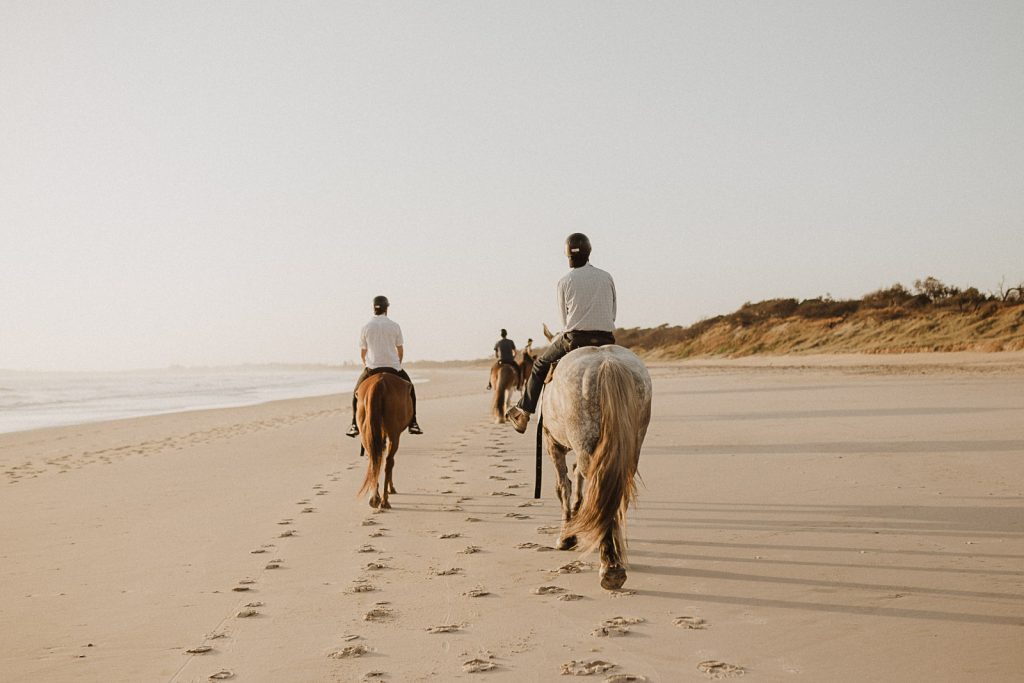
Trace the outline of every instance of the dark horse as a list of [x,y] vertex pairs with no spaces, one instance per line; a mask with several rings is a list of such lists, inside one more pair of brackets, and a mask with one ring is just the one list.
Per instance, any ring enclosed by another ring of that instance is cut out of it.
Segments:
[[[361,496],[373,489],[373,494],[368,502],[372,508],[391,509],[388,499],[390,493],[396,493],[392,476],[395,454],[398,450],[400,437],[412,418],[411,384],[395,374],[384,372],[366,377],[357,390],[357,418],[363,447],[368,456],[367,474],[357,496]],[[381,497],[378,484],[382,462],[385,470],[383,493]]]

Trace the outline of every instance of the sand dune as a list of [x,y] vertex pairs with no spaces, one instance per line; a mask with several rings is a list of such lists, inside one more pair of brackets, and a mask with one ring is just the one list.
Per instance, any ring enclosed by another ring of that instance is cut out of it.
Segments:
[[420,414],[425,436],[403,438],[395,470],[394,510],[379,513],[355,496],[365,470],[355,442],[341,435],[348,421],[347,397],[339,396],[0,435],[0,681],[555,681],[578,675],[601,681],[800,680],[1012,680],[1024,671],[1024,372],[1020,353],[985,356],[921,356],[880,363],[878,357],[679,363],[654,366],[654,416],[640,467],[644,482],[629,524],[631,572],[623,591],[609,593],[598,586],[595,558],[551,549],[559,521],[549,466],[542,500],[532,500],[533,438],[489,422],[485,370],[424,369]]

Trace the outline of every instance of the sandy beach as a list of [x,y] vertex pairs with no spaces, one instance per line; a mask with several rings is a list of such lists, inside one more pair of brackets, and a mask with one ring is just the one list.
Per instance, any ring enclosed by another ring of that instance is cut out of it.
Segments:
[[366,469],[355,442],[342,435],[349,418],[348,395],[281,401],[251,407],[200,411],[0,435],[0,682],[208,681],[214,675],[241,682],[402,681],[558,681],[564,669],[601,681],[619,673],[658,683],[732,677],[758,681],[1010,681],[1024,672],[1024,353],[774,358],[653,364],[654,415],[640,463],[643,486],[629,517],[630,571],[624,592],[610,593],[599,588],[594,558],[550,549],[559,518],[548,461],[541,501],[532,499],[534,437],[489,421],[485,369],[419,370],[420,422],[427,434],[403,438],[396,462],[394,509],[378,514],[354,496]]

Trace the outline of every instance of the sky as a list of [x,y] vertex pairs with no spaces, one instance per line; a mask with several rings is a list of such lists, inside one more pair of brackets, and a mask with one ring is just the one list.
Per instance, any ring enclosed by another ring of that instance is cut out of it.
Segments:
[[519,345],[558,324],[554,284],[568,269],[562,246],[569,232],[585,232],[593,243],[592,263],[612,273],[618,289],[618,326],[686,325],[768,298],[852,297],[927,276],[989,292],[1024,278],[1024,2],[477,2],[61,2],[0,0],[0,368],[24,370],[104,370],[259,363],[339,363],[358,360],[358,335],[376,294],[385,294],[404,333],[407,361],[488,357],[502,326]]

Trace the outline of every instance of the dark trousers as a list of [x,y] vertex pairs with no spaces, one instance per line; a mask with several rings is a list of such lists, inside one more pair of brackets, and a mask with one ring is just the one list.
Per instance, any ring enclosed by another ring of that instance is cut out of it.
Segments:
[[535,359],[532,371],[518,405],[522,409],[531,413],[535,412],[546,377],[551,364],[565,356],[569,350],[569,345],[563,334],[553,340],[544,353]]
[[[370,369],[364,367],[364,369],[358,378],[353,390],[352,401],[352,424],[356,423],[357,398],[356,393],[361,383],[373,373]],[[413,385],[411,395],[413,412],[412,423],[416,423],[416,398],[415,389]],[[399,369],[395,374],[412,384],[411,379],[404,369]]]

